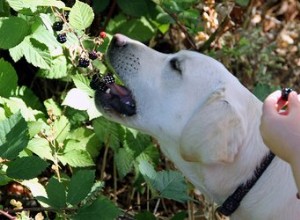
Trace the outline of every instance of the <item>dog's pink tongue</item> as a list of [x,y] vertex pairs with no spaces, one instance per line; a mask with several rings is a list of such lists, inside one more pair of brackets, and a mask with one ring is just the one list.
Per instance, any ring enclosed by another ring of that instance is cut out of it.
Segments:
[[116,95],[120,97],[126,96],[130,95],[130,91],[125,87],[117,84],[115,83],[112,83],[105,85],[111,89],[110,93],[114,95]]

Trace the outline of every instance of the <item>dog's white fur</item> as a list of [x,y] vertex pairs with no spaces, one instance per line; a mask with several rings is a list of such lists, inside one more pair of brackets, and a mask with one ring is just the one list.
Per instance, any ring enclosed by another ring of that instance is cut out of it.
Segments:
[[[209,199],[221,204],[239,185],[251,178],[256,167],[268,151],[262,140],[259,130],[262,103],[252,94],[219,62],[207,56],[192,51],[181,51],[177,53],[168,55],[157,52],[138,42],[117,34],[107,54],[111,66],[133,93],[137,107],[137,114],[130,117],[123,117],[111,112],[104,112],[104,115],[110,119],[154,136],[159,142],[163,152],[189,180],[197,188]],[[284,219],[293,220],[300,219],[300,202],[296,198],[297,191],[289,165],[276,157],[256,184],[242,201],[240,206],[231,217],[231,219],[246,220],[279,220]]]

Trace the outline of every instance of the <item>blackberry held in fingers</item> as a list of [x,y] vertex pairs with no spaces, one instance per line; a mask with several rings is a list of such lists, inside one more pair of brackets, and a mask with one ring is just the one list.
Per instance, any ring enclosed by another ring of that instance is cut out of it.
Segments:
[[285,101],[289,100],[288,99],[289,94],[294,90],[290,88],[283,88],[281,92],[281,99]]

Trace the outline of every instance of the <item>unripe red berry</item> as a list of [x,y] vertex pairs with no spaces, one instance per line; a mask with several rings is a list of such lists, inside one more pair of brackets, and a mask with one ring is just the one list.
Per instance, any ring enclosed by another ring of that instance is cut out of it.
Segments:
[[107,36],[106,32],[102,31],[101,31],[99,36],[103,39],[107,37]]

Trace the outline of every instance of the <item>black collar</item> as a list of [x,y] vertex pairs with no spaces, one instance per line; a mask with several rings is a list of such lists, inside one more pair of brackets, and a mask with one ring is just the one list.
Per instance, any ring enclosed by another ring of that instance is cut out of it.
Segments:
[[252,178],[245,183],[239,185],[237,189],[225,200],[221,206],[217,208],[216,212],[225,216],[229,216],[239,207],[240,203],[244,197],[251,189],[255,184],[270,164],[272,161],[275,155],[271,152],[269,154],[265,156],[260,165],[255,170]]

